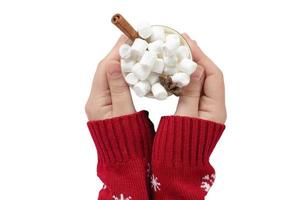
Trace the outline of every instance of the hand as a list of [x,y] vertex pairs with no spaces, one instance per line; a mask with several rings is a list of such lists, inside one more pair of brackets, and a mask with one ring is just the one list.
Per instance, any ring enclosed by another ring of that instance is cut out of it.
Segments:
[[225,95],[224,82],[223,75],[221,71],[202,51],[198,46],[196,42],[190,38],[187,34],[183,34],[183,35],[190,46],[192,51],[192,55],[195,62],[198,63],[198,67],[196,71],[191,75],[191,81],[189,85],[183,88],[182,92],[182,96],[180,97],[175,115],[185,116],[196,117],[209,120],[220,123],[225,123],[226,119]]
[[126,36],[121,36],[116,44],[111,51],[98,65],[93,81],[90,95],[86,104],[85,108],[87,116],[89,120],[100,120],[120,116],[134,113],[135,109],[132,100],[129,88],[122,75],[120,65],[120,59],[118,51],[120,46],[128,39]]

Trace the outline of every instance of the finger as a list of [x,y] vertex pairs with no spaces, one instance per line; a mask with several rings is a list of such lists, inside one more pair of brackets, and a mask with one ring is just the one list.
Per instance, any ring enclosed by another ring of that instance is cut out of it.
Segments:
[[209,75],[214,73],[218,73],[220,71],[218,67],[213,62],[209,57],[204,54],[204,53],[197,44],[197,42],[191,39],[188,35],[189,34],[184,33],[183,36],[188,43],[190,47],[192,52],[192,56],[195,62],[196,62],[204,67],[205,69],[206,74]]
[[117,116],[129,114],[135,112],[134,106],[132,100],[129,88],[121,72],[120,63],[117,61],[108,61],[105,67],[107,72],[106,74],[112,102],[113,112],[113,116]]
[[119,50],[120,46],[126,42],[128,40],[129,40],[127,36],[123,35],[121,35],[116,43],[112,49],[109,53],[105,58],[105,59],[110,60],[119,60],[120,58],[119,54]]
[[91,96],[105,96],[109,95],[109,88],[105,71],[105,63],[104,61],[100,63],[99,64],[96,70],[93,80],[91,91]]
[[219,102],[224,102],[225,95],[224,92],[224,82],[223,75],[220,69],[215,65],[211,59],[206,56],[197,44],[195,40],[194,42],[185,32],[183,36],[186,40],[191,48],[192,54],[194,61],[204,67],[206,75],[206,77],[204,85],[204,89],[203,91],[205,95]]
[[87,116],[89,120],[98,120],[103,118],[103,112],[100,111],[102,111],[106,108],[108,108],[107,105],[111,105],[111,101],[109,89],[103,63],[100,63],[98,66],[94,76],[92,85],[90,95],[87,102],[85,107]]
[[177,109],[175,114],[178,115],[196,117],[198,116],[199,101],[200,99],[203,82],[205,74],[204,72],[204,68],[200,66],[198,66],[195,72],[191,75],[191,79],[189,84],[185,87],[183,88],[182,93],[179,99]]
[[119,60],[119,55],[118,50],[121,45],[128,39],[125,35],[122,35],[118,40],[110,52],[99,64],[97,68],[96,72],[94,76],[93,84],[92,85],[92,89],[91,93],[96,94],[98,94],[104,91],[108,91],[109,90],[109,86],[108,86],[105,68],[106,63],[110,60]]

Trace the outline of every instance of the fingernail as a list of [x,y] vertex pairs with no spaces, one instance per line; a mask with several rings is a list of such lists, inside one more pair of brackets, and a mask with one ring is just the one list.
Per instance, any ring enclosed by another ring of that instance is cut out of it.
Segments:
[[110,66],[108,69],[108,73],[111,77],[115,78],[113,77],[119,77],[121,74],[121,69],[117,66]]
[[189,39],[191,39],[189,35],[187,33],[183,33],[183,35],[184,35]]
[[110,73],[110,76],[115,77],[119,77],[121,74],[121,72],[119,71],[114,71]]

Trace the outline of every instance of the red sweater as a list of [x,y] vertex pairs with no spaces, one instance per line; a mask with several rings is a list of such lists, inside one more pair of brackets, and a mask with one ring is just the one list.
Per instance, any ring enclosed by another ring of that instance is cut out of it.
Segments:
[[156,135],[152,123],[148,117],[148,111],[142,111],[133,114],[110,119],[88,122],[89,129],[96,146],[98,155],[98,160],[97,173],[104,185],[99,194],[99,199],[108,200],[146,200],[150,199],[175,200],[185,199],[194,200],[203,200],[215,180],[215,171],[209,162],[209,158],[225,127],[224,125],[209,121],[196,118],[187,117],[171,116],[162,117]]

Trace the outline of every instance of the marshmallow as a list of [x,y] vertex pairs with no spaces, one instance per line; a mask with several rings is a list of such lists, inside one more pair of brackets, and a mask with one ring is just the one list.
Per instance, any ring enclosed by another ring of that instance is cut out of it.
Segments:
[[151,43],[149,43],[148,48],[149,51],[154,53],[158,56],[161,56],[163,52],[163,50],[164,42],[162,40],[158,40],[156,41],[155,41]]
[[190,76],[185,73],[181,72],[177,72],[179,73],[175,73],[171,78],[174,83],[176,83],[177,86],[182,87],[183,87],[189,84],[190,80]]
[[152,69],[153,72],[160,73],[160,75],[163,71],[164,67],[164,63],[163,59],[158,58],[157,60],[156,58],[156,61]]
[[168,94],[165,88],[159,83],[156,83],[152,85],[151,90],[154,97],[160,100],[166,99],[168,95]]
[[180,38],[179,34],[168,34],[166,37],[166,42],[171,41],[173,41],[179,46],[181,42],[180,43]]
[[165,67],[164,70],[164,74],[168,75],[172,75],[176,73],[177,71],[176,67]]
[[176,51],[177,58],[180,60],[185,59],[183,58],[188,58],[190,55],[190,51],[188,47],[186,46],[180,46]]
[[151,25],[147,22],[143,22],[139,24],[137,28],[137,29],[139,36],[143,38],[144,39],[145,39],[149,38],[152,34],[152,30]]
[[140,64],[147,67],[151,70],[153,67],[155,63],[157,58],[155,54],[151,52],[147,51],[146,50],[140,61]]
[[178,35],[176,34],[170,34],[166,36],[165,50],[166,54],[170,56],[171,55],[177,54],[176,53],[177,48],[180,46],[180,39]]
[[177,63],[177,58],[174,54],[173,56],[170,56],[164,57],[164,64],[167,66],[175,67]]
[[140,80],[146,80],[149,75],[150,75],[151,71],[152,70],[148,67],[140,64],[141,63],[137,63],[132,67],[132,71],[135,76]]
[[196,70],[197,66],[197,64],[191,60],[186,58],[184,58],[178,65],[178,70],[182,72],[184,72],[189,75],[190,75]]
[[152,86],[153,84],[159,81],[159,74],[155,73],[151,73],[148,77],[147,79]]
[[160,82],[159,78],[161,74],[169,75],[176,86],[182,88],[190,83],[190,75],[197,69],[197,64],[191,60],[191,53],[189,47],[184,43],[179,34],[166,32],[164,27],[156,26],[152,26],[148,23],[143,23],[138,26],[137,30],[140,38],[135,39],[131,45],[125,44],[121,45],[119,49],[119,54],[121,58],[121,67],[125,80],[135,93],[140,97],[150,95],[157,99],[161,100],[167,98],[170,94]]
[[131,54],[131,49],[129,45],[128,44],[124,44],[120,46],[119,50],[119,54],[121,58],[126,59],[130,58]]
[[132,60],[122,59],[121,60],[121,66],[122,72],[131,72],[133,66],[134,66],[136,62]]
[[132,73],[128,73],[130,74],[127,74],[125,78],[126,82],[130,85],[134,85],[138,82],[138,78]]
[[146,41],[139,38],[136,38],[131,47],[131,53],[134,58],[138,60],[143,55],[146,50],[148,46],[148,43]]
[[157,41],[155,40],[160,40],[165,41],[165,32],[163,27],[154,26],[153,28],[152,26],[152,34],[150,40],[152,42]]
[[138,96],[140,97],[144,96],[150,91],[151,87],[149,82],[147,81],[142,81],[138,82],[138,83],[134,85],[133,89]]

